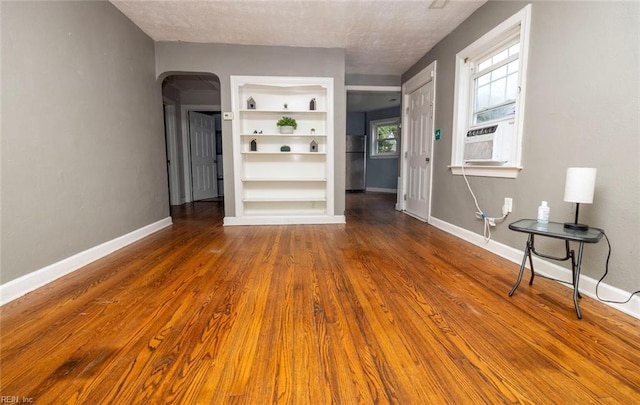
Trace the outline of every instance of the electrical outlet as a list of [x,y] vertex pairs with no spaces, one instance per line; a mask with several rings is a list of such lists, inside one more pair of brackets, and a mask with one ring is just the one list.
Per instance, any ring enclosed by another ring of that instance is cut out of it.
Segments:
[[511,213],[513,208],[513,202],[512,198],[506,197],[505,196],[504,202],[504,206],[506,210],[506,212]]

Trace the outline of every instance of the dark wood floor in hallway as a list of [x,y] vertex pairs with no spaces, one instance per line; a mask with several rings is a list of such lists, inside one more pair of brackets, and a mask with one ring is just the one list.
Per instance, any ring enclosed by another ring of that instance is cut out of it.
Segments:
[[581,303],[584,319],[576,320],[571,289],[540,277],[532,287],[524,284],[513,298],[508,296],[519,266],[394,210],[394,195],[363,193],[347,195],[347,225],[222,227],[222,205],[218,201],[189,204],[173,210],[174,225],[1,307],[1,368],[0,395],[27,397],[40,404],[76,403],[81,404],[314,404],[397,403],[401,404],[526,403],[640,403],[640,321],[584,296]]

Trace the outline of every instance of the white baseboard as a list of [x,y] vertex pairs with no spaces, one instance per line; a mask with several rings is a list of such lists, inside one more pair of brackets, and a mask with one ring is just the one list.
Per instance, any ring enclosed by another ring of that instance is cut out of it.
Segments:
[[149,235],[171,225],[172,221],[171,216],[161,220],[91,248],[67,258],[8,282],[0,285],[0,305],[3,305],[51,282],[84,266]]
[[397,189],[387,188],[380,188],[372,187],[368,187],[364,190],[368,192],[374,192],[397,194]]
[[276,216],[255,216],[233,217],[224,217],[223,225],[226,226],[263,225],[282,225],[305,224],[345,224],[346,220],[344,215],[335,215],[331,216],[323,215],[311,215],[307,216],[284,216],[280,217]]
[[[436,218],[431,217],[429,221],[431,225],[500,256],[520,265],[524,254],[524,250],[520,250],[492,240],[485,244],[483,236]],[[571,271],[555,263],[536,257],[535,262],[535,272],[543,275],[561,280],[570,281],[572,277]],[[626,300],[631,293],[609,285],[602,282],[599,287],[599,295],[606,299],[614,301],[619,301]],[[636,295],[627,304],[617,304],[602,302],[618,310],[634,317],[640,319],[640,298]],[[597,299],[595,292],[595,288],[598,281],[581,273],[579,284],[580,292],[585,295]],[[561,283],[560,284],[572,289],[572,286]]]

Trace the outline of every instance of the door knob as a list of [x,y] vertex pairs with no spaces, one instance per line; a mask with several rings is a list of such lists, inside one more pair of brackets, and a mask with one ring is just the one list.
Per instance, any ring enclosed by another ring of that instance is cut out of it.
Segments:
[[428,157],[426,157],[425,160],[426,162],[430,162],[430,158]]

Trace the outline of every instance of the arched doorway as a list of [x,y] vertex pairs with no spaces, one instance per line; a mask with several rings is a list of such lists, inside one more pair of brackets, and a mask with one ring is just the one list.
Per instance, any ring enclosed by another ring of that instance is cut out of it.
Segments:
[[208,73],[167,73],[162,80],[162,91],[165,119],[165,128],[169,185],[170,205],[179,205],[196,201],[222,201],[224,194],[224,178],[222,170],[222,148],[220,81],[216,75]]

